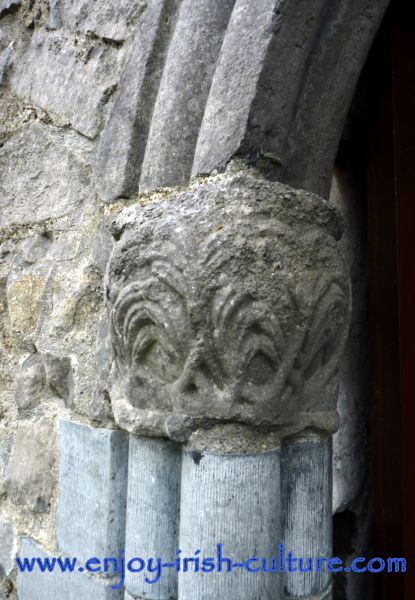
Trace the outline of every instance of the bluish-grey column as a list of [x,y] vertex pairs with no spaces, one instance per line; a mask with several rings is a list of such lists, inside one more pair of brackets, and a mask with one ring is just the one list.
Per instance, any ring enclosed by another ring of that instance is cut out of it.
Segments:
[[[182,470],[181,511],[179,548],[182,552],[181,558],[200,556],[200,571],[195,573],[196,562],[188,564],[188,572],[184,572],[184,560],[179,575],[179,600],[254,600],[280,600],[280,577],[278,573],[268,573],[248,572],[245,567],[234,568],[232,572],[227,572],[227,562],[223,562],[223,572],[203,573],[203,560],[213,556],[217,564],[217,544],[222,544],[223,557],[231,558],[234,563],[245,563],[250,558],[259,558],[247,564],[250,569],[257,569],[261,564],[262,558],[276,557],[280,540],[280,451],[243,455],[219,455],[184,452]],[[266,564],[271,567],[271,560]]]
[[68,421],[61,421],[59,441],[60,454],[59,469],[59,495],[57,509],[57,543],[60,551],[84,561],[92,557],[102,559],[108,557],[116,557],[124,545],[125,533],[125,516],[127,487],[128,435],[123,431],[91,427]]
[[291,565],[297,571],[290,573],[286,571],[284,575],[284,598],[294,599],[298,598],[314,600],[331,599],[330,582],[330,574],[325,564],[321,564],[321,572],[299,572],[309,569],[308,558],[312,558],[314,564],[317,557],[330,558],[332,550],[332,444],[330,436],[322,437],[312,434],[299,439],[295,439],[282,445],[282,501],[283,505],[282,520],[283,536],[286,558],[290,551],[294,558],[302,559],[301,564],[298,560]]
[[[159,438],[147,438],[131,435],[130,440],[127,505],[126,542],[126,557],[128,561],[137,557],[147,562],[149,558],[161,558],[164,563],[174,560],[178,541],[178,529],[180,494],[181,449],[176,443]],[[156,574],[148,574],[145,568],[142,572],[126,571],[126,589],[133,597],[144,598],[151,600],[170,600],[177,597],[177,572],[173,569],[166,570],[158,582],[153,584],[146,582],[145,577],[154,578]],[[140,569],[140,562],[134,561],[131,566],[134,570]]]

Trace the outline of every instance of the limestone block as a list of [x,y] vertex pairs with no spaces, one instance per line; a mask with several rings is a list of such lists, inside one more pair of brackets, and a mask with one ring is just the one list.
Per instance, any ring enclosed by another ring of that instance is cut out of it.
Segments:
[[31,264],[35,263],[45,257],[45,256],[51,248],[52,243],[50,238],[46,235],[36,234],[25,239],[21,246],[22,256],[26,263]]
[[53,472],[55,460],[55,439],[53,423],[45,417],[35,422],[20,423],[18,427],[9,464],[6,473],[6,492],[10,499],[18,505],[22,505],[35,512],[43,512],[48,510],[55,482]]
[[47,29],[50,31],[56,30],[62,27],[63,23],[62,24],[61,7],[61,0],[49,0],[49,12],[47,24]]
[[44,358],[47,383],[52,393],[63,399],[67,407],[73,407],[73,402],[74,385],[73,378],[73,371],[70,358],[66,357],[56,357],[50,353],[46,353]]
[[115,417],[120,425],[130,431],[182,440],[203,423],[237,422],[262,427],[294,423],[332,431],[336,419],[337,369],[348,330],[349,304],[349,283],[335,242],[341,234],[338,213],[329,203],[316,196],[256,177],[254,172],[221,175],[196,183],[186,192],[174,193],[145,207],[135,206],[122,211],[114,226],[115,243],[107,280],[114,363],[111,397]]
[[128,438],[123,432],[104,429],[96,429],[70,422],[62,421],[60,427],[59,446],[60,450],[59,473],[59,495],[57,513],[57,542],[61,551],[86,559],[93,556],[101,557],[118,556],[120,549],[124,548],[128,452]]
[[107,40],[112,40],[118,42],[124,41],[133,30],[142,12],[147,8],[149,3],[144,0],[133,1],[129,0],[99,0],[92,3],[88,0],[61,0],[60,5],[60,17],[64,27],[74,31],[80,31],[84,33],[91,32],[97,36]]
[[11,327],[14,332],[24,334],[31,334],[36,330],[43,306],[42,301],[46,286],[47,278],[43,275],[39,273],[29,273],[24,275],[15,282],[8,286],[7,291],[7,302]]
[[[111,582],[99,577],[94,577],[76,570],[72,573],[61,574],[57,568],[53,573],[41,573],[38,568],[29,573],[19,573],[17,577],[17,588],[19,600],[65,600],[78,600],[82,599],[105,600],[122,600],[123,596],[122,590],[112,590]],[[37,558],[43,558],[52,557],[43,548],[30,539],[23,538],[18,557]]]
[[51,394],[64,400],[66,406],[71,407],[73,403],[73,391],[74,386],[71,360],[67,357],[57,357],[49,353],[44,354],[36,353],[27,357],[22,364],[17,378],[16,387],[16,402],[20,410],[34,409],[42,400]]
[[12,88],[18,96],[29,98],[31,102],[61,117],[71,124],[75,129],[90,138],[95,138],[101,125],[102,108],[106,103],[117,80],[117,75],[119,54],[117,49],[92,40],[81,40],[55,32],[38,31],[33,34],[30,47],[27,53],[16,67],[12,80]]
[[[74,214],[81,206],[90,193],[90,176],[88,164],[81,161],[77,150],[80,145],[77,134],[38,123],[32,123],[21,129],[6,141],[0,149],[0,227],[5,227],[13,224],[20,225],[35,223],[49,219],[54,219]],[[50,169],[44,166],[50,164]]]
[[69,332],[76,324],[84,329],[86,320],[91,314],[96,314],[101,306],[102,302],[102,297],[101,274],[88,266],[81,265],[78,269],[73,267],[70,271],[64,266],[55,272],[55,276],[52,287],[52,299],[53,308],[51,312],[49,325],[50,331],[59,335]]
[[25,410],[34,408],[40,403],[45,394],[46,388],[46,376],[43,358],[39,353],[35,353],[26,358],[22,364],[17,380],[16,387],[16,402],[20,410]]
[[111,358],[112,354],[111,349],[110,338],[108,334],[108,323],[105,318],[101,318],[97,333],[96,361],[95,366],[97,375],[96,380],[96,387],[92,404],[91,405],[89,415],[93,420],[101,421],[112,417],[110,402],[108,391],[109,384],[108,381],[111,365]]

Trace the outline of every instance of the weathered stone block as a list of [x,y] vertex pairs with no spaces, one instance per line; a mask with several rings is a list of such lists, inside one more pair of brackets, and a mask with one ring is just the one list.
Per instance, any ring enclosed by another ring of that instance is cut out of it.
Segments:
[[18,505],[22,505],[35,512],[43,512],[48,510],[55,482],[54,480],[53,469],[55,461],[55,439],[53,423],[45,417],[36,422],[20,423],[15,438],[12,452],[6,475],[6,492],[10,499]]
[[114,364],[111,398],[116,421],[129,431],[183,440],[203,423],[236,422],[262,427],[295,423],[303,427],[318,427],[331,431],[336,420],[337,386],[337,367],[348,331],[349,287],[343,264],[336,247],[340,232],[339,216],[330,204],[317,196],[264,180],[251,172],[231,173],[195,183],[187,192],[172,193],[168,197],[145,207],[130,207],[121,213],[114,227],[115,243],[108,275],[108,291]]
[[73,403],[74,384],[73,377],[73,371],[70,358],[65,357],[61,358],[55,356],[49,353],[46,353],[44,359],[47,383],[52,393],[63,399],[67,407],[72,407]]
[[86,320],[93,314],[97,314],[102,305],[102,275],[92,267],[86,266],[84,262],[79,268],[68,269],[64,266],[55,270],[55,275],[52,287],[52,303],[53,307],[50,316],[49,331],[59,335],[69,332],[76,324],[84,329]]
[[61,0],[60,5],[60,17],[63,24],[68,29],[85,33],[91,32],[97,36],[107,40],[112,40],[118,42],[124,41],[134,28],[140,16],[144,10],[149,10],[148,5],[149,3],[144,0],[133,1],[129,0],[96,0],[92,3],[88,0]]
[[[123,600],[123,590],[112,590],[111,582],[99,577],[94,577],[80,572],[76,568],[73,573],[60,573],[58,568],[52,573],[41,573],[39,569],[34,569],[32,573],[18,573],[17,586],[19,600],[65,600]],[[18,557],[37,558],[46,558],[51,556],[40,546],[31,540],[23,539]]]
[[128,438],[123,432],[103,429],[96,429],[70,422],[62,421],[60,427],[59,446],[60,450],[59,471],[59,495],[57,513],[57,539],[60,550],[83,559],[94,556],[101,557],[118,556],[120,549],[124,548],[128,453]]
[[84,40],[64,36],[58,33],[37,31],[33,36],[27,55],[17,64],[12,80],[12,88],[18,96],[30,98],[31,102],[61,117],[87,137],[94,138],[98,132],[101,124],[102,107],[107,101],[117,80],[119,53],[117,49],[102,44],[98,41]]
[[36,234],[24,240],[21,247],[22,256],[26,263],[32,264],[40,260],[45,257],[45,256],[51,248],[52,244],[51,239],[46,235]]
[[40,403],[45,393],[46,387],[46,376],[43,358],[40,354],[36,353],[29,356],[23,363],[17,379],[16,388],[16,402],[20,410],[32,409]]
[[8,286],[7,293],[8,298],[7,301],[11,327],[14,332],[25,334],[33,333],[36,329],[41,313],[43,307],[42,300],[46,285],[47,280],[41,273],[28,273],[15,282]]
[[[37,123],[32,123],[14,134],[0,149],[0,176],[1,180],[0,201],[0,228],[13,224],[22,225],[66,216],[74,213],[90,195],[90,174],[87,162],[81,162],[78,150],[81,145],[79,138],[75,133]],[[45,165],[54,165],[50,170]]]

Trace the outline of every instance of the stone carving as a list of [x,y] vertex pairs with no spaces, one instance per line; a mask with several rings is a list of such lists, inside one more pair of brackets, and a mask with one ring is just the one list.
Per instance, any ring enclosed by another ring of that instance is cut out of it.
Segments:
[[131,207],[122,211],[114,225],[115,246],[108,273],[108,293],[114,361],[111,396],[114,413],[119,425],[132,432],[184,440],[199,426],[236,422],[262,427],[285,426],[302,419],[305,426],[328,429],[336,408],[336,370],[347,332],[349,308],[349,284],[335,245],[341,234],[341,225],[334,207],[315,195],[263,180],[248,172],[222,175],[194,184],[188,191],[173,193],[168,197],[145,207]]

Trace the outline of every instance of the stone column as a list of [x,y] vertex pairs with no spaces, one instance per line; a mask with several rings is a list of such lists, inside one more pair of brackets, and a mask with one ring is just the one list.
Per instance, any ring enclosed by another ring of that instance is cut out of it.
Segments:
[[[275,555],[281,538],[280,521],[281,496],[280,491],[280,451],[278,447],[272,451],[253,454],[216,454],[185,451],[183,461],[183,473],[181,493],[181,510],[179,546],[183,556],[196,556],[200,560],[196,566],[194,561],[180,570],[178,596],[179,600],[222,598],[229,600],[238,600],[242,598],[260,598],[264,600],[280,600],[280,576],[274,573],[261,573],[262,559]],[[216,572],[210,572],[209,557],[216,565]],[[272,569],[271,561],[267,560],[266,568]]]
[[[283,540],[286,553],[291,552],[293,556],[300,558],[291,565],[292,573],[286,569],[284,576],[284,598],[288,599],[303,598],[331,598],[330,574],[325,564],[321,565],[321,572],[316,572],[315,567],[317,558],[331,558],[332,546],[332,451],[331,437],[323,437],[313,434],[309,434],[283,443],[282,460],[282,518]],[[309,558],[313,560],[314,570],[310,572]]]
[[[330,434],[337,428],[337,367],[348,332],[349,306],[349,285],[336,244],[341,235],[341,221],[333,205],[318,196],[263,179],[255,170],[232,165],[227,173],[196,182],[185,191],[170,191],[147,198],[147,206],[132,206],[119,213],[112,226],[115,242],[107,277],[107,293],[113,355],[111,402],[118,425],[133,434],[183,443],[178,557],[195,559],[180,567],[176,591],[173,573],[167,577],[159,597],[153,589],[142,589],[140,580],[127,579],[130,595],[164,600],[166,593],[180,600],[210,600],[214,598],[280,600],[283,581],[286,598],[323,598],[330,594],[329,574],[248,573],[263,563],[254,559],[277,557],[280,543],[299,557],[330,556],[331,506]],[[127,548],[151,554],[173,548],[179,465],[163,440],[146,441],[134,436],[130,453],[130,488]],[[216,557],[219,543],[225,556],[240,564],[232,573],[202,571],[203,558]],[[159,526],[159,502],[169,507],[169,519]],[[144,502],[143,519],[137,524],[140,502]]]
[[[171,441],[156,438],[152,439],[131,435],[130,440],[127,502],[126,540],[125,548],[127,561],[138,557],[146,561],[150,558],[160,558],[164,561],[169,561],[174,557],[178,542],[178,527],[179,521],[181,454],[179,446]],[[153,579],[154,576],[141,569],[142,565],[136,561],[126,573],[126,588],[133,596],[146,598],[152,600],[169,600],[175,597],[177,586],[177,574],[175,570],[166,570],[158,582],[151,585],[145,581],[145,577]]]

